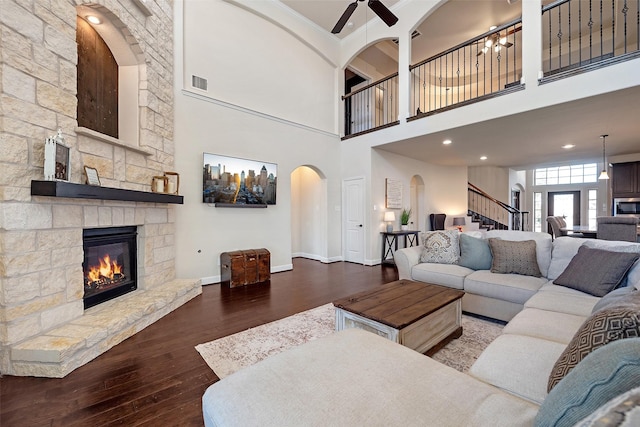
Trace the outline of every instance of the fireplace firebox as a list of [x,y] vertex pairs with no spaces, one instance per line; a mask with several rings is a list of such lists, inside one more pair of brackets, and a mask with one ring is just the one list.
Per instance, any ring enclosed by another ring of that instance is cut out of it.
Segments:
[[84,284],[84,308],[86,309],[135,290],[137,286],[137,228],[133,226],[123,227],[97,228],[83,230],[84,260],[83,264]]

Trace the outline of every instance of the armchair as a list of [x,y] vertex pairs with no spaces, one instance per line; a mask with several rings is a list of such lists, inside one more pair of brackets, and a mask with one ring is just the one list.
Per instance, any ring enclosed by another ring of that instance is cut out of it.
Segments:
[[561,229],[567,226],[566,222],[562,216],[548,216],[546,221],[550,224],[552,231],[552,238],[555,239],[562,236],[579,237],[585,237],[582,233],[569,232]]
[[444,230],[445,228],[445,224],[446,214],[430,214],[429,218],[430,218],[431,231],[432,230]]

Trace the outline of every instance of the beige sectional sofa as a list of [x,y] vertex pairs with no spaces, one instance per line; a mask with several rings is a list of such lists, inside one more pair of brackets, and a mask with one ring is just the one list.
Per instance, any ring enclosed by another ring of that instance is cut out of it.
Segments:
[[[396,260],[401,278],[426,281],[465,290],[472,297],[463,300],[463,309],[486,316],[510,320],[499,337],[489,345],[466,375],[420,354],[370,333],[355,329],[342,331],[284,352],[238,372],[212,385],[202,397],[205,426],[254,425],[293,426],[327,425],[354,426],[521,426],[570,425],[592,413],[611,396],[640,386],[640,338],[618,340],[625,345],[608,344],[592,352],[547,394],[549,378],[555,366],[601,299],[578,290],[553,284],[553,280],[563,272],[583,244],[602,246],[626,252],[640,252],[640,244],[596,241],[566,237],[557,239],[552,243],[548,234],[496,231],[483,236],[516,241],[535,240],[536,256],[543,278],[478,271],[452,264],[423,265],[418,249],[410,248],[396,252]],[[624,291],[640,302],[634,284],[640,285],[640,263],[636,263],[626,275]],[[640,329],[640,314],[632,319]]]
[[[549,281],[548,276],[552,258],[552,240],[551,235],[544,233],[501,230],[492,230],[485,233],[474,231],[465,234],[484,239],[495,238],[513,241],[535,240],[536,244],[536,257],[542,277],[537,277],[514,274],[499,274],[486,270],[475,270],[456,264],[419,262],[423,247],[419,246],[398,250],[395,254],[395,260],[400,278],[447,286],[466,291],[463,300],[463,311],[469,312],[501,320],[508,321],[523,309],[525,302]],[[565,261],[568,264],[570,258]]]

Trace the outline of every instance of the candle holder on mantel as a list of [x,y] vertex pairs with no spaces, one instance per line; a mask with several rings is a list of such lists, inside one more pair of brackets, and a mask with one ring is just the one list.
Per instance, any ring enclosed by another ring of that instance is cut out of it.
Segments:
[[166,191],[168,180],[166,176],[155,176],[152,178],[151,191],[157,193],[165,193]]
[[179,174],[176,172],[165,172],[165,176],[167,180],[165,188],[165,192],[169,194],[175,194],[175,195],[179,194]]

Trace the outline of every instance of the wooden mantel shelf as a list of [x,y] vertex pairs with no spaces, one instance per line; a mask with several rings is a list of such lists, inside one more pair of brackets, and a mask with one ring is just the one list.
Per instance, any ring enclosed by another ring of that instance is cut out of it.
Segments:
[[43,196],[67,198],[76,198],[106,200],[128,201],[156,203],[183,204],[183,196],[178,195],[114,188],[71,183],[60,181],[47,181],[31,180],[31,195],[36,196]]

